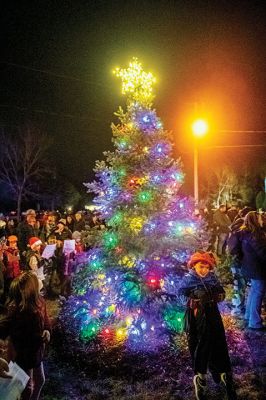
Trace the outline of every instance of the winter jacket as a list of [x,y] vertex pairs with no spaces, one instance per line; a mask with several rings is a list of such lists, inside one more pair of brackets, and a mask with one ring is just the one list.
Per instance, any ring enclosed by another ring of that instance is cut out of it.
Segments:
[[215,274],[211,272],[204,278],[199,277],[193,269],[189,273],[184,276],[179,287],[178,292],[179,295],[184,295],[185,297],[198,298],[200,297],[200,294],[202,294],[202,300],[204,296],[204,298],[207,302],[208,298],[211,301],[215,299],[216,301],[216,295],[224,293],[224,290]]
[[230,228],[231,232],[227,241],[227,244],[228,252],[233,258],[232,265],[230,266],[241,268],[243,255],[242,253],[241,238],[241,227],[244,223],[244,219],[239,217],[239,218],[234,221],[230,226]]
[[52,233],[52,235],[55,235],[57,241],[62,241],[70,239],[72,239],[72,234],[70,230],[66,227],[65,227],[62,232],[58,231],[58,229],[55,229]]
[[189,298],[184,320],[185,323],[184,328],[187,334],[188,346],[192,359],[194,372],[205,374],[207,373],[208,368],[218,373],[224,372],[230,372],[231,366],[227,346],[224,328],[222,320],[217,303],[224,299],[224,291],[213,271],[203,278],[197,275],[193,269],[188,274],[183,277],[178,293]]
[[5,266],[5,270],[4,272],[5,278],[12,278],[12,279],[16,277],[20,274],[20,263],[19,261],[20,259],[18,250],[10,247],[4,251],[3,256],[3,261]]
[[39,228],[33,226],[24,221],[25,222],[21,222],[18,226],[18,246],[20,251],[23,252],[27,250],[28,248],[28,244],[29,238],[34,237],[38,237],[39,233]]
[[251,279],[266,280],[266,236],[256,237],[253,233],[246,230],[243,230],[239,236],[239,245],[241,242],[242,260],[242,272],[245,277]]
[[215,211],[213,215],[213,219],[214,225],[216,225],[219,234],[220,233],[229,233],[230,230],[229,227],[231,225],[231,221],[227,214],[223,212],[222,213],[219,209]]
[[85,230],[85,221],[84,219],[80,219],[78,222],[75,218],[74,220],[73,227],[73,232],[77,231],[80,232]]
[[9,335],[15,351],[14,361],[22,368],[26,370],[38,367],[43,359],[44,347],[42,336],[44,330],[50,330],[50,325],[46,310],[45,302],[40,296],[40,310],[35,312],[30,310],[21,311],[13,305],[8,307],[7,314],[0,319],[0,338],[5,340]]

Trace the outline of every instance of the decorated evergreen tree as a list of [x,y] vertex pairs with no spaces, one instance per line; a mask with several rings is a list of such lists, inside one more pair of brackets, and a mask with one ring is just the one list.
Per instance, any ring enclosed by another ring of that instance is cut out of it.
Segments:
[[114,151],[105,153],[106,161],[97,162],[95,170],[97,180],[85,186],[97,195],[94,200],[107,224],[107,230],[97,231],[93,248],[88,251],[86,263],[81,267],[75,279],[73,296],[66,302],[61,315],[67,329],[87,344],[101,343],[105,346],[113,346],[122,345],[131,350],[141,350],[151,351],[170,343],[172,335],[178,333],[182,328],[182,311],[176,295],[180,276],[185,271],[182,267],[195,249],[202,248],[202,238],[200,234],[199,222],[193,215],[193,202],[186,198],[180,198],[177,194],[184,179],[180,161],[175,161],[172,156],[173,143],[171,133],[163,129],[162,123],[152,106],[153,95],[152,88],[156,78],[150,73],[144,72],[140,62],[134,58],[127,69],[115,69],[114,74],[122,79],[122,91],[127,97],[127,108],[125,113],[121,106],[115,114],[120,121],[117,125],[112,124]]

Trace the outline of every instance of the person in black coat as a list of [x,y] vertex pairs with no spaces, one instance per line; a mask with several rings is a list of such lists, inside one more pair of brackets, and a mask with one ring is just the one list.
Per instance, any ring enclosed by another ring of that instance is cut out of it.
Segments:
[[34,210],[30,209],[26,211],[26,220],[19,223],[17,230],[18,236],[18,247],[20,251],[22,269],[26,269],[26,260],[25,256],[28,249],[28,242],[31,237],[38,237],[39,235],[39,227],[36,220],[36,214]]
[[73,232],[77,231],[80,232],[85,230],[85,220],[82,212],[80,211],[77,212],[76,212],[74,216],[73,229],[72,233]]
[[225,292],[218,279],[213,272],[216,263],[214,258],[211,254],[204,252],[197,252],[191,256],[188,263],[189,273],[184,276],[181,282],[178,292],[179,296],[185,296],[188,300],[185,321],[185,328],[188,340],[188,345],[192,360],[195,374],[193,380],[197,400],[203,400],[207,399],[206,394],[207,385],[206,378],[207,371],[209,368],[215,382],[224,384],[226,388],[228,400],[235,400],[236,397],[231,370],[231,366],[222,319],[218,307],[217,303],[224,300],[225,296]]

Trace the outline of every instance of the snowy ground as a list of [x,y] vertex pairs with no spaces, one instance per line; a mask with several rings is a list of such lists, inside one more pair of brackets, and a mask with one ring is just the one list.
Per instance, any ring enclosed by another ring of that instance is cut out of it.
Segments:
[[[122,360],[115,365],[107,359],[104,368],[97,369],[95,363],[91,368],[78,367],[72,358],[63,356],[65,343],[62,347],[52,341],[45,363],[46,375],[46,383],[40,400],[162,400],[190,400],[195,399],[191,382],[193,374],[190,366],[189,357],[186,351],[174,356],[166,353],[155,356],[152,360],[143,358]],[[228,342],[236,383],[239,400],[263,400],[266,389],[266,333],[258,332],[251,332],[245,329],[242,322],[225,316],[224,321],[227,332]],[[223,389],[212,382],[209,376],[209,389],[208,400],[226,399]],[[56,315],[58,311],[58,302],[48,302],[48,308],[56,326]]]

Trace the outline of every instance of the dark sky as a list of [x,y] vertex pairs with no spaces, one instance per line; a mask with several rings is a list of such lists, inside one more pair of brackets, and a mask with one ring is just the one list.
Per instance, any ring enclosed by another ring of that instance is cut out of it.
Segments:
[[[237,133],[221,134],[219,130],[266,130],[266,44],[266,15],[264,9],[265,1],[225,0],[194,1],[190,0],[124,0],[22,1],[2,1],[0,19],[2,48],[0,69],[1,73],[0,124],[8,131],[28,120],[35,122],[42,129],[54,137],[54,153],[61,171],[79,186],[93,177],[92,169],[96,159],[103,159],[102,152],[112,147],[110,123],[114,120],[113,113],[125,100],[120,94],[120,81],[111,74],[112,69],[117,66],[126,67],[131,57],[138,57],[146,69],[153,72],[157,77],[155,106],[167,129],[173,130],[177,146],[175,154],[183,156],[187,177],[191,179],[192,147],[187,145],[186,118],[192,114],[196,104],[210,114],[214,127],[212,144],[265,143],[265,134],[249,133]],[[251,161],[255,158],[263,161],[265,152],[263,148],[245,150],[241,148],[231,151],[210,149],[209,161],[214,163],[229,159]]]

